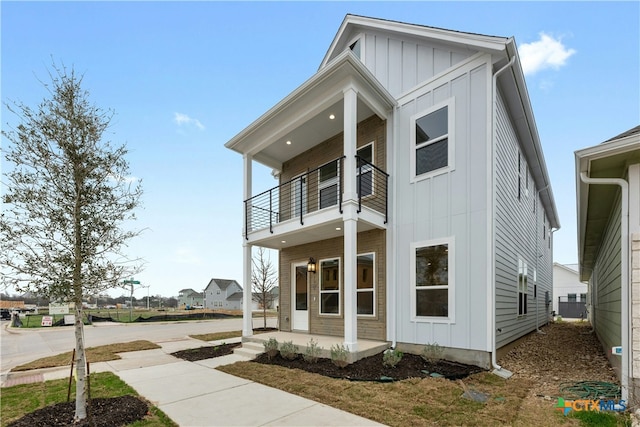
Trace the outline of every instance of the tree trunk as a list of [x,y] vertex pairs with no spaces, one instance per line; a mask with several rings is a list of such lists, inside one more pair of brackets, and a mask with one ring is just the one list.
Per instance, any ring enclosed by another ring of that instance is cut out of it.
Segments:
[[74,421],[84,420],[87,416],[86,406],[87,408],[86,385],[86,363],[82,314],[82,299],[75,297],[75,329],[76,351],[76,358],[75,362],[76,370],[76,397],[75,414]]
[[266,299],[263,299],[263,318],[264,330],[266,331],[267,326],[266,315]]

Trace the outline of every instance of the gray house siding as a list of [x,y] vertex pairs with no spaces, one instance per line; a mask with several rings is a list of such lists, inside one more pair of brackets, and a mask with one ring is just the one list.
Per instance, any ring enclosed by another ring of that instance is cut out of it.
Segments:
[[[620,192],[618,192],[609,219],[591,279],[590,288],[597,290],[592,294],[593,318],[595,331],[604,348],[608,350],[613,346],[621,345],[621,232],[620,225],[621,205]],[[610,361],[614,367],[620,368],[620,358],[612,357]]]
[[[401,207],[394,212],[396,225],[396,251],[388,260],[396,265],[397,306],[406,308],[397,311],[397,339],[400,343],[423,344],[436,342],[445,347],[487,351],[487,301],[488,297],[486,251],[488,243],[487,230],[487,141],[489,116],[489,56],[469,61],[446,75],[425,83],[422,87],[400,99],[397,145],[394,169],[396,196],[395,205]],[[450,312],[454,312],[454,318],[431,321],[411,318],[412,294],[410,259],[416,255],[411,252],[411,244],[441,238],[454,238],[455,282],[452,289],[455,297]],[[411,117],[447,99],[454,99],[454,137],[449,141],[454,147],[454,169],[413,183],[410,170],[411,151],[415,149],[410,137]]]
[[[524,156],[502,97],[498,96],[496,124],[495,213],[495,270],[496,292],[496,348],[500,347],[534,330],[537,324],[541,325],[547,322],[552,292],[551,234],[546,216],[537,198],[538,194],[529,171],[528,163]],[[519,258],[527,263],[527,313],[519,316],[518,285],[518,272]],[[534,299],[534,274],[536,279],[538,297]]]
[[238,292],[242,292],[242,287],[237,282],[223,279],[212,279],[205,290],[205,308],[212,309],[221,309],[238,310],[242,309],[242,298],[237,296],[231,297]]

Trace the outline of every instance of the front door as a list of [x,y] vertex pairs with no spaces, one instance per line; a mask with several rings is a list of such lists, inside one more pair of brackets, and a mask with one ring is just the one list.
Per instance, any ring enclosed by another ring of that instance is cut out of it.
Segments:
[[307,276],[308,278],[307,263],[299,263],[297,264],[292,264],[292,329],[300,331],[309,331],[308,305],[309,296],[308,288],[309,290]]

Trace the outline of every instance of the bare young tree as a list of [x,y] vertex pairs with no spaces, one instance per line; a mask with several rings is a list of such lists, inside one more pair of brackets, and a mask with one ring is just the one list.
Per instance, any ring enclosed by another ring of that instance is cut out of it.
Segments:
[[140,269],[139,260],[130,260],[122,252],[123,245],[140,232],[125,227],[128,221],[135,219],[133,209],[138,206],[142,192],[140,181],[130,178],[125,146],[113,147],[102,138],[114,113],[99,108],[90,103],[87,91],[81,87],[82,77],[65,68],[54,65],[50,84],[45,84],[50,96],[44,99],[35,110],[17,101],[6,107],[19,118],[19,124],[1,133],[10,143],[4,158],[13,166],[2,177],[4,209],[0,218],[0,240],[3,246],[0,256],[0,265],[4,289],[11,286],[20,291],[34,291],[55,300],[69,301],[75,303],[75,328],[77,381],[75,421],[87,418],[87,395],[86,364],[83,327],[83,295],[94,295],[109,288],[120,287],[123,278],[129,277]]
[[260,247],[255,255],[252,259],[253,268],[252,269],[252,295],[253,301],[257,302],[259,307],[262,307],[264,330],[267,326],[266,317],[267,319],[266,311],[272,304],[275,298],[274,291],[278,285],[277,273],[274,266],[271,261],[270,257],[268,257],[264,248]]

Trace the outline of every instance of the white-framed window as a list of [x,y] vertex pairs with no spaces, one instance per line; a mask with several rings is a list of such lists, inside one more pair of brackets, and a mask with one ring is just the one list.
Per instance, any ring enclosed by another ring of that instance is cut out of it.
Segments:
[[336,205],[338,202],[339,188],[340,164],[338,160],[327,163],[318,169],[318,209],[322,209],[328,207]]
[[527,305],[528,287],[528,275],[527,262],[519,256],[518,259],[518,268],[517,283],[518,305],[518,316],[523,316],[527,314],[528,309]]
[[340,315],[340,295],[341,289],[340,258],[319,260],[320,270],[320,314],[327,315]]
[[418,321],[453,322],[455,313],[454,301],[455,281],[455,268],[454,264],[455,254],[454,237],[450,237],[414,243],[410,244],[411,293],[412,304],[411,311],[412,318]]
[[356,171],[357,177],[357,188],[358,194],[362,193],[361,196],[364,197],[370,196],[374,194],[374,169],[372,166],[374,163],[374,142],[370,142],[357,150],[357,155],[359,160]]
[[361,316],[375,316],[375,307],[376,303],[375,292],[376,277],[375,266],[375,253],[366,253],[357,255],[357,314]]
[[454,97],[412,116],[410,120],[410,137],[413,148],[411,152],[411,175],[414,181],[450,171],[454,169]]

